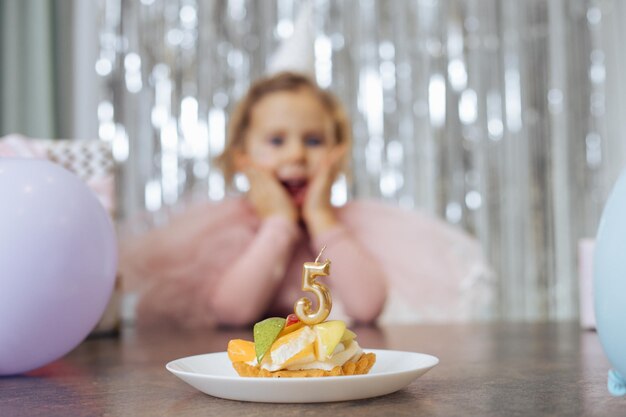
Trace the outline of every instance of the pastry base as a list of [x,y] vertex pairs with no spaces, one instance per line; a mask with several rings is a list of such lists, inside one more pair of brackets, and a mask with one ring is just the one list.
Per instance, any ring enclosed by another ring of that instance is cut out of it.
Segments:
[[363,353],[356,362],[347,362],[342,366],[337,366],[329,371],[318,369],[296,370],[282,370],[271,372],[258,367],[249,365],[244,362],[233,362],[233,366],[239,375],[243,377],[289,378],[298,377],[316,377],[341,376],[367,374],[376,361],[376,355],[373,353]]

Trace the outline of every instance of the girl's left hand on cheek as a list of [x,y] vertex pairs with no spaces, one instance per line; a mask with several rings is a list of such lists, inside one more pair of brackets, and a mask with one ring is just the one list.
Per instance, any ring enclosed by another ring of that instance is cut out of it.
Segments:
[[341,163],[348,148],[342,145],[338,145],[329,152],[329,157],[323,162],[310,182],[308,186],[307,193],[302,208],[302,216],[310,233],[314,236],[323,232],[333,227],[337,222],[330,200],[331,196],[331,189],[334,181],[341,167]]

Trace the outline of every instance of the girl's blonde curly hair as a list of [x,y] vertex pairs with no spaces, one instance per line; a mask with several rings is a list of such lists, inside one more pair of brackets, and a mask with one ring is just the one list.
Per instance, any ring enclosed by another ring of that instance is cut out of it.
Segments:
[[236,106],[229,121],[226,145],[222,154],[216,158],[216,162],[221,169],[227,184],[231,185],[236,170],[234,163],[234,155],[236,151],[242,149],[247,131],[250,125],[252,109],[263,98],[272,93],[284,91],[294,92],[306,88],[314,94],[328,111],[332,119],[335,136],[338,144],[345,144],[350,147],[352,139],[350,125],[344,108],[333,94],[320,88],[314,81],[304,75],[288,72],[283,72],[272,76],[260,79],[251,86],[247,93]]

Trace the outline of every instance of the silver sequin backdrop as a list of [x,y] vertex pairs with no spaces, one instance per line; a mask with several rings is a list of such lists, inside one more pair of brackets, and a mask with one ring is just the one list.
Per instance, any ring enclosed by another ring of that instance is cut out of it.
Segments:
[[[626,4],[618,0],[404,0],[313,0],[317,82],[337,94],[349,108],[355,135],[352,186],[337,185],[335,197],[376,197],[432,212],[476,235],[498,275],[498,318],[523,319],[572,319],[578,315],[576,252],[578,239],[594,235],[604,202],[626,158],[625,122],[626,98]],[[101,77],[101,101],[98,108],[100,140],[111,142],[120,167],[120,216],[127,219],[142,213],[146,224],[162,221],[185,195],[218,200],[224,197],[224,182],[210,160],[223,150],[229,110],[254,78],[262,75],[276,46],[291,35],[301,1],[287,0],[171,0],[101,0],[100,49],[95,69]]]

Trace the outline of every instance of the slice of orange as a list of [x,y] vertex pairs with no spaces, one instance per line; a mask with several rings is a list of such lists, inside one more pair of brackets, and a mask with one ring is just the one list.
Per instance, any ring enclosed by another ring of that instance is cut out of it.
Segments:
[[234,339],[229,341],[227,351],[229,359],[233,362],[248,362],[254,360],[256,356],[255,351],[255,346],[253,342],[240,339]]
[[287,360],[282,366],[285,367],[295,365],[299,365],[305,363],[312,362],[316,359],[314,347],[314,343],[311,343],[298,353]]
[[307,356],[311,347],[316,338],[316,333],[308,326],[303,326],[303,327],[277,339],[272,346],[270,351],[271,359],[274,365],[283,366],[295,356],[306,350],[306,353],[294,360],[300,360]]
[[299,321],[286,326],[283,328],[277,337],[277,339],[287,335],[300,329],[305,325],[303,322]]

